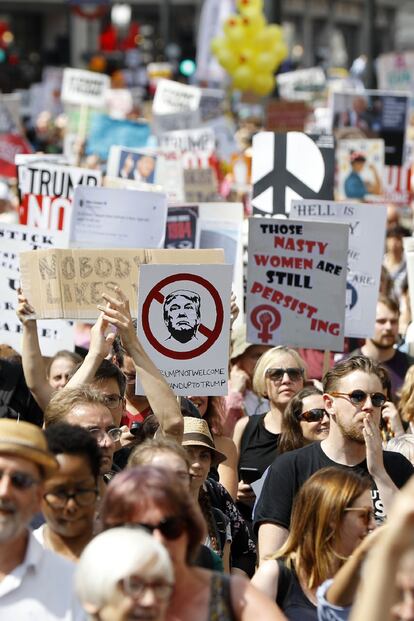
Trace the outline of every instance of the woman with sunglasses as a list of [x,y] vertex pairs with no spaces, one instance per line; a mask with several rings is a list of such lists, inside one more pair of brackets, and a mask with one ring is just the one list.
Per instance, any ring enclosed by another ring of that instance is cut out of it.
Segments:
[[98,483],[101,459],[101,453],[96,441],[88,431],[78,426],[64,423],[59,423],[47,428],[46,433],[49,449],[55,455],[59,465],[59,470],[45,482],[45,491],[41,507],[46,523],[34,531],[35,536],[43,546],[72,560],[77,560],[85,546],[93,537],[98,496]]
[[252,580],[253,584],[275,600],[290,621],[317,621],[317,607],[316,590],[327,578],[332,578],[369,532],[375,528],[374,514],[370,489],[371,483],[369,478],[356,472],[334,467],[320,469],[306,481],[296,496],[291,519],[291,527],[288,538],[283,546],[268,560],[263,561]]
[[285,411],[282,424],[282,431],[277,452],[279,454],[300,448],[314,441],[320,441],[327,437],[329,430],[329,416],[325,409],[323,397],[321,391],[314,387],[306,387],[294,396],[290,401]]
[[112,529],[98,535],[83,551],[75,575],[75,588],[90,621],[164,621],[173,590],[174,578],[172,565],[167,552],[162,545],[142,529],[122,527]]
[[245,517],[249,519],[255,496],[251,487],[250,483],[260,478],[275,458],[282,428],[282,422],[286,408],[291,398],[297,393],[304,388],[305,377],[305,366],[303,361],[295,350],[282,346],[277,346],[264,353],[257,362],[253,377],[253,389],[258,396],[268,399],[270,404],[270,409],[267,413],[242,418],[236,424],[233,438],[237,447],[239,459],[238,465],[239,473],[238,501]]
[[168,471],[152,466],[143,466],[130,469],[119,474],[109,485],[102,507],[102,518],[104,529],[127,524],[140,524],[167,548],[174,568],[175,584],[171,601],[167,614],[167,621],[193,621],[198,618],[207,621],[245,621],[258,618],[262,621],[280,621],[284,618],[275,604],[240,576],[229,576],[194,567],[192,563],[201,542],[205,536],[205,523],[198,507],[180,480]]

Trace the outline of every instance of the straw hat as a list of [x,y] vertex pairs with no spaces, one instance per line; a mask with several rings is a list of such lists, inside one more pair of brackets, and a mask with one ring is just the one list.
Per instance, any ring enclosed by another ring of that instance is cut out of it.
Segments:
[[203,446],[209,449],[212,453],[213,461],[216,466],[227,459],[225,455],[216,449],[212,436],[207,423],[204,419],[200,418],[201,419],[190,417],[184,417],[184,431],[182,443],[183,446]]
[[231,337],[231,358],[232,360],[242,355],[252,344],[247,342],[246,325],[240,325],[232,330]]
[[59,467],[58,463],[54,455],[49,451],[45,435],[41,429],[34,424],[8,419],[0,419],[0,454],[9,454],[24,458],[42,467],[46,478],[50,477]]

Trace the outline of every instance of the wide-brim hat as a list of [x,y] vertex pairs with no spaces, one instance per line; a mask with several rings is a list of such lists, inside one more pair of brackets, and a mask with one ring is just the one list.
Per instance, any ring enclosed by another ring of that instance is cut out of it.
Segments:
[[216,449],[210,430],[206,421],[200,417],[200,419],[191,417],[183,417],[184,421],[184,430],[182,444],[184,446],[202,446],[211,450],[214,464],[217,465],[221,463],[227,459],[226,455],[225,455]]
[[245,325],[240,325],[232,330],[231,337],[231,352],[230,356],[232,360],[242,355],[252,344],[247,342],[247,334]]
[[15,455],[21,457],[38,465],[43,469],[44,474],[44,478],[48,478],[54,474],[59,467],[59,465],[54,455],[49,451],[45,435],[41,429],[34,424],[8,419],[0,419],[0,454],[6,454]]

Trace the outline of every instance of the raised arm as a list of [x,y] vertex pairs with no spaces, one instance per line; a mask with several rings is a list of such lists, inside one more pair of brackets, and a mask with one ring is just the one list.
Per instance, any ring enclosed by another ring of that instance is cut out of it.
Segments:
[[137,337],[130,313],[129,302],[124,293],[117,287],[115,291],[115,296],[103,295],[107,305],[98,305],[104,320],[116,327],[120,335],[123,345],[133,360],[146,397],[154,414],[158,420],[163,434],[174,438],[177,442],[181,443],[183,432],[183,420],[177,399],[163,376],[144,350]]
[[26,383],[29,389],[40,408],[44,411],[49,402],[54,391],[47,380],[45,364],[40,349],[37,330],[37,323],[33,316],[35,312],[20,288],[18,291],[18,306],[16,312],[23,326],[22,353],[22,364]]

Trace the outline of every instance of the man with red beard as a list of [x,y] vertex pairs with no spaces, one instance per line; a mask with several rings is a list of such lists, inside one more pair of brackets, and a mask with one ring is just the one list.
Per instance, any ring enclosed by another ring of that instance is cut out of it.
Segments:
[[412,464],[400,454],[383,451],[379,427],[382,408],[386,401],[387,373],[383,368],[364,356],[355,356],[339,363],[326,374],[323,381],[325,408],[330,417],[330,429],[327,438],[320,443],[316,442],[299,449],[278,456],[271,466],[258,502],[255,514],[255,528],[258,532],[259,554],[262,559],[277,550],[287,538],[293,501],[298,489],[313,473],[322,468],[335,466],[347,468],[369,474],[372,480],[372,497],[376,520],[384,519],[388,511],[397,488],[402,487],[414,472]]

